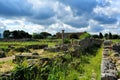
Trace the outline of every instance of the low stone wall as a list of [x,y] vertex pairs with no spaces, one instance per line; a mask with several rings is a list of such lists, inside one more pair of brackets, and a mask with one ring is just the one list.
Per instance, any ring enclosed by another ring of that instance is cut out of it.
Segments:
[[24,48],[31,49],[43,49],[49,46],[46,44],[43,44],[39,45],[29,45]]
[[120,53],[120,43],[117,43],[113,45],[112,48],[113,50]]
[[104,50],[103,53],[103,57],[101,67],[101,80],[117,80],[117,71],[116,66],[112,58],[109,58],[109,53],[110,55],[109,50]]
[[[112,45],[110,44],[104,44],[104,46],[108,46],[108,48],[104,47],[102,58],[101,69],[101,80],[117,80],[117,74],[118,76],[117,71],[117,70],[115,62],[111,56],[111,49],[109,47]],[[109,43],[109,42],[110,41],[106,42]]]
[[85,50],[94,46],[100,46],[103,42],[103,40],[95,39],[85,38],[87,39],[84,39],[80,41],[78,41],[78,45],[80,45],[82,50],[82,51],[86,51]]
[[16,55],[14,60],[12,61],[15,62],[19,62],[17,63],[22,62],[25,60],[30,59],[37,59],[41,57],[38,55],[32,55],[32,53],[24,53],[26,54]]

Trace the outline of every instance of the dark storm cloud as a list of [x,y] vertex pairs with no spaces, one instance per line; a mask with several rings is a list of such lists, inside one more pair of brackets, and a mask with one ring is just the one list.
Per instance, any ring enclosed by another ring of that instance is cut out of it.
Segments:
[[94,16],[94,20],[95,20],[102,24],[114,24],[118,21],[116,20],[118,19],[110,17],[103,15],[97,15],[99,16]]
[[48,19],[54,16],[55,14],[52,8],[48,7],[44,7],[40,8],[37,12],[33,13],[33,14],[32,18],[38,20],[43,20]]
[[30,12],[31,8],[31,4],[26,4],[29,3],[25,0],[0,0],[0,15],[8,17],[13,17],[24,16],[28,15],[26,16],[31,15],[31,10]]
[[[83,20],[83,21],[79,19],[80,21],[75,20],[75,21],[70,20],[70,21],[64,21],[58,17],[55,18],[57,19],[56,20],[54,19],[51,17],[59,16],[65,17],[66,16],[61,16],[66,12],[63,12],[63,14],[58,14],[60,15],[56,14],[53,10],[53,7],[50,7],[49,4],[50,1],[46,0],[46,4],[48,1],[48,4],[43,6],[44,7],[38,7],[38,9],[32,9],[34,5],[30,3],[26,0],[1,0],[0,3],[0,14],[1,16],[10,17],[14,17],[18,18],[19,17],[23,17],[27,19],[25,20],[31,21],[31,22],[44,25],[48,25],[53,24],[58,20],[60,20],[69,25],[76,27],[86,27],[88,24],[88,20]],[[58,1],[62,3],[63,5],[70,6],[70,8],[71,8],[73,12],[73,16],[82,16],[82,14],[86,15],[85,19],[87,17],[88,19],[88,13],[89,15],[91,14],[93,9],[97,4],[96,0],[60,0],[62,1],[58,0],[52,0],[54,3],[54,1]],[[57,9],[60,11],[62,11],[62,9]],[[67,18],[70,19],[68,16],[66,19],[67,20]],[[41,6],[40,4],[39,6]],[[62,8],[64,8],[63,6]]]
[[[0,0],[0,17],[11,18],[15,17],[15,18],[19,19],[21,17],[25,18],[26,21],[33,23],[42,25],[46,25],[49,26],[49,25],[61,22],[65,24],[67,24],[73,27],[79,28],[84,27],[90,26],[89,21],[92,20],[99,22],[99,24],[97,25],[106,24],[115,24],[117,22],[117,18],[113,17],[109,17],[104,15],[98,14],[93,12],[96,7],[96,6],[105,7],[110,5],[110,3],[109,2],[105,2],[105,0],[35,0],[36,4],[35,5],[29,2],[29,0]],[[91,27],[94,32],[103,30],[104,28],[96,25],[96,27],[93,26],[93,28]],[[37,1],[41,2],[46,4],[39,5],[38,6]],[[67,8],[67,10],[66,7],[68,7],[70,8],[70,10]],[[54,3],[56,6],[53,7]],[[34,0],[32,0],[33,2],[34,4]],[[55,3],[58,2],[58,4]],[[36,6],[37,4],[37,7],[34,6]],[[93,24],[95,23],[90,23]]]
[[76,11],[77,9],[77,14],[80,15],[80,14],[84,14],[84,12],[88,12],[86,13],[90,12],[90,14],[95,6],[96,8],[97,3],[96,0],[61,0],[63,3],[64,4],[71,6],[71,8],[75,9]]
[[45,19],[49,18],[54,15],[54,13],[50,7],[43,7],[39,9],[35,10],[32,9],[33,5],[26,0],[0,0],[0,16],[9,17],[17,17],[15,18],[20,17],[27,17],[39,20],[40,19]]

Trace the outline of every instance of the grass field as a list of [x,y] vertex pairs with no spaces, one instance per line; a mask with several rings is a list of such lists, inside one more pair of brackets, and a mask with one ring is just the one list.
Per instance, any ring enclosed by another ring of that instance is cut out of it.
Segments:
[[85,71],[83,75],[86,76],[80,79],[82,80],[91,80],[91,78],[94,78],[96,80],[101,80],[100,76],[101,70],[101,64],[102,54],[103,48],[101,47],[97,52],[95,56],[87,56],[89,60],[89,64],[85,64],[84,69]]
[[[46,80],[92,80],[93,77],[94,79],[95,80],[100,80],[101,68],[100,70],[101,64],[102,53],[103,47],[97,48],[99,47],[95,48],[97,47],[90,49],[94,51],[89,52],[91,53],[88,52],[89,55],[82,55],[78,58],[74,57],[69,54],[66,54],[62,57],[64,58],[57,58],[55,62],[51,63],[51,67],[48,66],[50,65],[47,65],[43,67],[42,68],[38,66],[38,73],[45,72],[46,72],[47,69],[49,71],[48,75],[48,79]],[[28,45],[43,44],[47,44],[50,46],[48,47],[53,46],[56,44],[58,44],[61,42],[59,41],[51,41],[53,42],[45,41],[31,41],[29,42],[0,42],[0,47],[3,48],[8,48],[8,45],[14,45],[16,47],[23,47]],[[0,63],[0,70],[1,70],[0,72],[5,72],[9,70],[12,70],[16,65],[17,64],[12,63],[12,61],[6,61],[8,62],[4,62]],[[31,77],[30,75],[29,72],[31,69],[31,73],[32,73],[32,68],[29,69],[28,67],[23,65],[17,65],[16,71],[15,69],[15,72],[21,71],[21,69],[26,71],[24,75],[24,76],[27,75],[27,80],[29,77],[30,76]],[[47,56],[52,57],[59,54],[53,53],[44,52],[44,55],[41,55],[42,57]],[[41,78],[42,77],[40,76],[45,74],[35,74],[33,73],[32,75],[37,76],[37,77]],[[35,80],[39,80],[36,78],[35,76]],[[66,60],[65,61],[65,62],[62,61]],[[19,75],[23,76],[20,74],[19,74]],[[7,67],[5,66],[8,65]],[[34,68],[33,71],[34,72]]]
[[120,39],[112,39],[113,43],[116,43],[120,42]]
[[60,43],[55,41],[54,42],[40,41],[30,41],[28,42],[0,42],[0,48],[4,48],[4,49],[8,48],[9,45],[13,45],[15,47],[21,47],[29,45],[35,45],[44,44],[48,44],[49,48],[51,46],[56,46],[54,45]]

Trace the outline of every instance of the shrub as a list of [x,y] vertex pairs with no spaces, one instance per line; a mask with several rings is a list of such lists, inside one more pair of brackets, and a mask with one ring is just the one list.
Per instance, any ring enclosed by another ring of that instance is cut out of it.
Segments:
[[24,47],[21,47],[13,49],[18,52],[28,52],[30,51],[26,48]]
[[79,39],[90,38],[92,36],[88,33],[86,32],[82,34],[79,38]]
[[71,43],[69,39],[64,39],[64,43],[66,44]]

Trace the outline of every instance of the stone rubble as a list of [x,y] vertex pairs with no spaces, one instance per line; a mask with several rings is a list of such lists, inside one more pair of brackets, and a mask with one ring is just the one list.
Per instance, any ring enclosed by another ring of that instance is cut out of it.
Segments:
[[[102,57],[101,70],[101,80],[118,80],[118,71],[116,65],[116,63],[114,59],[116,59],[114,58],[119,56],[119,55],[115,53],[110,52],[113,50],[111,50],[112,48],[111,49],[112,42],[110,41],[105,41],[104,44],[103,57],[102,55],[103,59]],[[112,55],[112,56],[111,57],[111,55]]]

